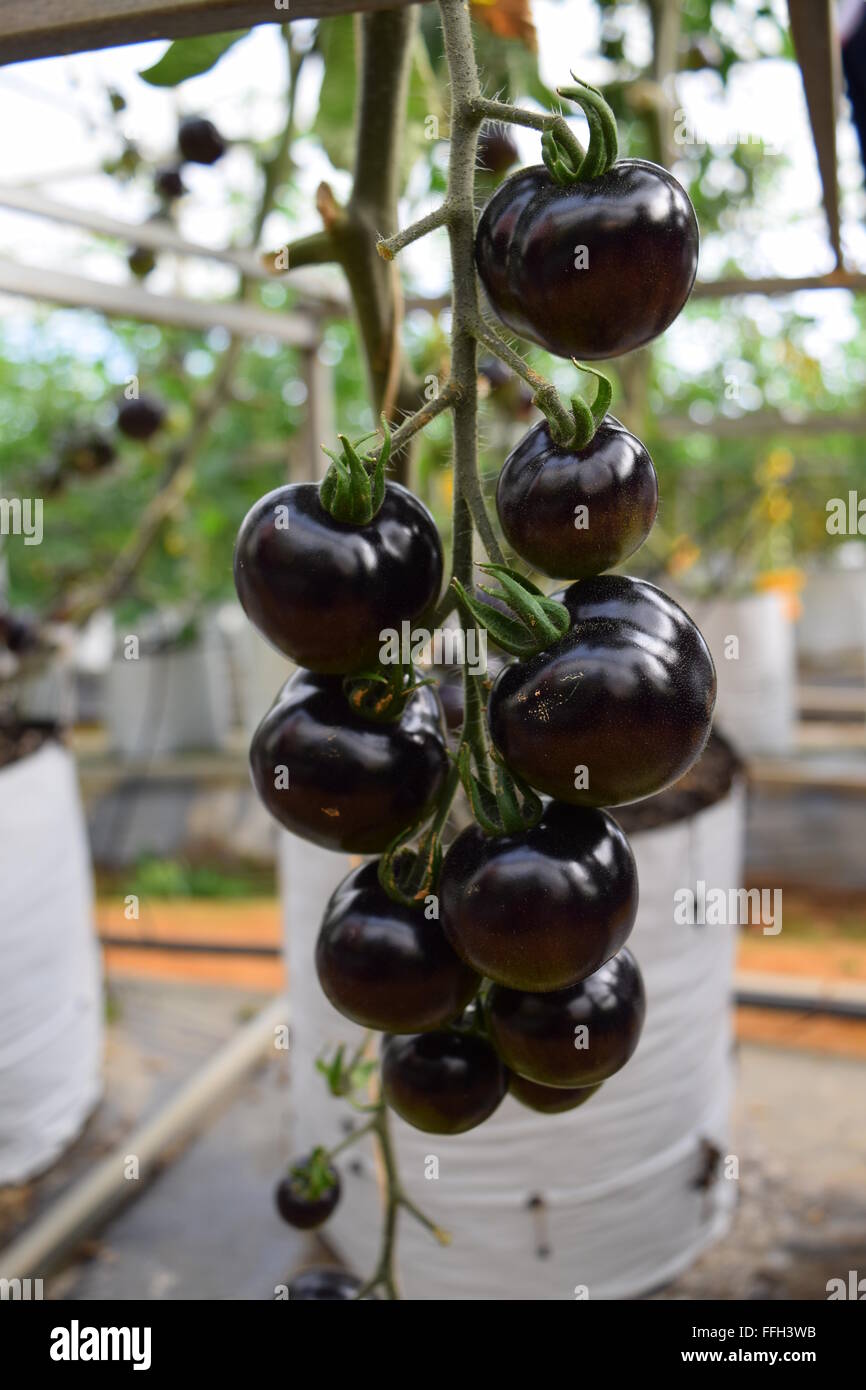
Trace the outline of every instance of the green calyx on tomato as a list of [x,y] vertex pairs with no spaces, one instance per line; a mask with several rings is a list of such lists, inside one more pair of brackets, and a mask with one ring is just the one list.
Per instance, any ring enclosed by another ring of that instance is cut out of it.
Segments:
[[552,428],[557,443],[564,447],[574,449],[583,449],[591,442],[599,426],[605,418],[611,404],[613,391],[611,382],[605,375],[596,369],[583,364],[573,358],[574,367],[595,377],[597,384],[595,398],[591,406],[576,394],[571,401],[574,427],[567,437],[557,437]]
[[[376,458],[371,455],[359,456],[357,449],[344,434],[339,436],[343,456],[323,447],[331,462],[319,489],[319,496],[322,506],[336,521],[353,525],[363,525],[372,520],[381,507],[385,493],[385,473],[390,456],[391,438],[387,420],[382,419],[384,439]],[[360,440],[358,444],[365,442],[369,435]]]
[[499,591],[480,585],[480,591],[503,602],[509,611],[505,612],[470,595],[458,579],[452,579],[452,583],[462,603],[502,649],[518,657],[525,658],[545,649],[560,639],[568,630],[570,619],[567,611],[563,605],[549,598],[529,579],[507,566],[492,563],[478,567],[496,580],[500,587]]
[[555,182],[561,185],[587,180],[600,176],[616,161],[618,153],[618,139],[615,118],[610,107],[599,90],[583,82],[571,73],[576,86],[557,88],[557,94],[577,103],[585,114],[590,130],[589,146],[580,160],[576,159],[575,150],[567,148],[556,136],[552,130],[546,130],[542,137],[542,156],[544,163]]
[[522,779],[506,767],[502,759],[496,753],[492,757],[492,777],[488,773],[488,768],[480,769],[481,777],[472,773],[472,750],[468,744],[463,744],[458,755],[458,767],[460,778],[469,800],[475,820],[487,836],[495,836],[516,834],[531,829],[541,818],[544,809],[541,800]]
[[406,703],[420,686],[436,684],[432,679],[417,680],[411,663],[407,666],[398,663],[358,672],[343,678],[343,691],[354,712],[374,723],[390,723],[400,719]]

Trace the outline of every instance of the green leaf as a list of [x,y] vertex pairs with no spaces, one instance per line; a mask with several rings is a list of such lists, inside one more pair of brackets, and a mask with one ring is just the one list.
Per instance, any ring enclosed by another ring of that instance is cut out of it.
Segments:
[[[317,47],[324,60],[325,72],[319,96],[319,109],[311,131],[317,136],[335,167],[350,170],[354,163],[357,85],[357,63],[355,47],[355,26],[351,14],[319,21]],[[424,62],[420,47],[416,46],[412,56],[405,120],[402,131],[402,174],[405,178],[414,161],[432,146],[427,134],[427,118],[444,107],[443,97],[434,88],[435,78]],[[448,133],[443,128],[441,138]]]
[[139,73],[140,77],[151,85],[159,87],[174,87],[187,80],[211,70],[225,53],[250,31],[241,30],[228,33],[211,34],[179,40],[172,42],[157,63]]
[[351,13],[319,21],[317,33],[317,48],[324,60],[325,70],[319,97],[319,108],[312,130],[321,142],[331,163],[337,168],[352,169],[355,135],[355,112],[357,77],[355,50],[354,22]]

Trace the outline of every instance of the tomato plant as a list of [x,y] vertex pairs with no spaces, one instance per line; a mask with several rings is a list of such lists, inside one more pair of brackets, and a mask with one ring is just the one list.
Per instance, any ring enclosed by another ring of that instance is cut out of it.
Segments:
[[[381,440],[372,448],[341,433],[322,482],[281,488],[256,502],[243,523],[235,551],[236,587],[248,615],[271,642],[301,665],[254,734],[250,762],[261,799],[281,824],[315,844],[379,856],[349,873],[326,906],[316,948],[318,983],[343,1016],[382,1035],[377,1057],[365,1038],[351,1056],[343,1045],[318,1063],[331,1091],[371,1117],[329,1153],[319,1149],[284,1181],[277,1196],[287,1220],[314,1223],[339,1188],[330,1166],[340,1149],[373,1132],[387,1177],[384,1234],[377,1269],[356,1287],[311,1274],[309,1297],[397,1297],[393,1238],[401,1209],[445,1237],[406,1196],[396,1170],[388,1113],[429,1134],[458,1135],[488,1121],[509,1093],[524,1107],[550,1115],[581,1108],[633,1056],[644,1020],[646,995],[637,962],[626,946],[638,911],[637,873],[628,840],[606,808],[650,796],[685,773],[709,736],[716,678],[705,642],[684,611],[651,583],[602,572],[634,553],[653,525],[658,498],[655,470],[645,446],[609,413],[613,387],[600,372],[591,406],[576,392],[569,403],[508,344],[482,313],[478,275],[496,312],[510,329],[561,354],[591,359],[629,351],[663,332],[685,303],[695,274],[698,227],[686,193],[666,171],[644,161],[618,161],[614,117],[600,93],[580,81],[559,91],[584,109],[591,133],[585,151],[560,115],[531,113],[482,97],[463,0],[439,0],[452,96],[448,185],[443,205],[413,226],[380,235],[374,246],[384,263],[438,225],[448,231],[453,282],[450,377],[396,426],[394,400],[382,392]],[[554,595],[509,563],[485,505],[477,467],[477,382],[480,349],[492,385],[500,362],[528,387],[544,416],[503,463],[496,506],[505,539],[534,572],[577,581]],[[465,662],[461,698],[448,700],[457,751],[448,749],[439,699],[412,652],[388,661],[382,639],[420,616],[436,628],[456,615],[465,637],[476,623],[512,659],[492,683]],[[446,409],[452,415],[454,472],[451,581],[442,594],[442,549],[430,514],[408,490],[385,479],[393,458],[405,459],[415,435]],[[484,174],[504,169],[513,149],[503,121],[539,130],[544,164],[505,180],[475,226],[474,183],[480,131]],[[357,268],[342,240],[356,210],[333,203],[322,239],[297,244],[296,258],[339,260],[357,286]],[[453,799],[461,786],[474,822],[445,849]],[[590,251],[584,274],[571,261],[578,240]],[[353,234],[370,249],[368,220],[357,218]],[[368,16],[365,25],[407,24],[406,17]]]

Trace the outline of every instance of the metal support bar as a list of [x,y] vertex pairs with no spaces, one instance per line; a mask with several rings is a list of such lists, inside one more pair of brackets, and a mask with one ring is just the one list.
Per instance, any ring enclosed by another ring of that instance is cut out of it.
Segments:
[[0,64],[142,42],[157,39],[174,39],[198,34],[228,32],[266,23],[283,23],[297,19],[322,18],[349,12],[403,7],[414,0],[0,0]]
[[114,285],[49,269],[27,266],[0,257],[0,292],[70,307],[93,309],[113,316],[200,330],[219,326],[246,338],[262,333],[294,347],[310,348],[318,341],[317,329],[306,317],[291,313],[276,313],[238,302],[208,302],[151,293],[136,285]]

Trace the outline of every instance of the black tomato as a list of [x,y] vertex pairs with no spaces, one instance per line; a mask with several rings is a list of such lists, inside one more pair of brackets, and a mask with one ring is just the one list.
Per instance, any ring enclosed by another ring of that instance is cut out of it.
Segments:
[[638,1043],[645,1015],[645,995],[641,976],[632,954],[626,948],[587,979],[566,990],[545,994],[514,991],[494,984],[486,1000],[486,1016],[491,1040],[510,1071],[545,1086],[575,1088],[594,1086],[606,1080],[627,1063]]
[[494,311],[513,331],[559,356],[595,359],[619,356],[655,339],[676,318],[691,291],[697,268],[699,236],[694,210],[684,189],[668,171],[643,160],[622,160],[598,177],[566,186],[557,184],[542,164],[517,172],[503,183],[482,211],[476,238],[476,264]]
[[270,642],[301,666],[322,673],[352,673],[377,664],[384,629],[400,630],[402,621],[419,618],[438,595],[442,577],[442,547],[435,523],[425,506],[401,485],[388,483],[381,508],[369,523],[357,527],[335,521],[321,504],[316,484],[292,484],[268,493],[253,506],[242,523],[235,548],[234,571],[238,595],[248,617]]
[[534,426],[506,459],[498,479],[496,503],[504,533],[518,555],[539,572],[558,579],[577,579],[596,574],[620,563],[640,547],[652,528],[658,505],[658,482],[652,461],[643,444],[613,417],[605,416],[588,445],[581,449],[568,449],[555,444],[546,419]]
[[144,279],[152,272],[156,264],[156,253],[149,247],[134,247],[127,256],[127,263],[131,272],[136,278]]
[[481,129],[478,140],[477,155],[478,168],[486,172],[501,175],[516,162],[519,156],[519,151],[511,133],[506,125],[495,123],[487,123]]
[[647,582],[614,574],[579,580],[558,596],[570,612],[572,625],[563,638],[543,652],[509,666],[498,676],[490,696],[488,715],[492,739],[509,766],[538,790],[569,804],[611,806],[636,801],[656,793],[682,776],[700,755],[709,734],[716,690],[715,672],[707,645],[694,623],[672,599]]
[[85,430],[72,436],[64,445],[61,452],[61,463],[64,468],[80,474],[87,475],[97,473],[111,466],[116,458],[116,449],[110,438],[98,430]]
[[172,167],[157,169],[154,179],[154,187],[157,194],[167,201],[172,201],[183,196],[186,190],[180,169]]
[[346,1271],[335,1267],[308,1269],[299,1274],[289,1285],[289,1301],[329,1301],[354,1300],[362,1285],[360,1280]]
[[292,1164],[287,1174],[280,1180],[275,1191],[275,1200],[280,1215],[285,1222],[298,1229],[309,1230],[317,1228],[326,1222],[338,1204],[342,1192],[338,1171],[329,1162],[323,1165],[330,1183],[322,1191],[315,1191],[311,1187],[306,1168],[310,1159],[308,1155]]
[[319,982],[326,996],[338,1011],[365,1028],[393,1033],[417,1033],[442,1027],[462,1012],[477,991],[481,981],[474,971],[460,960],[448,944],[439,922],[426,916],[423,904],[410,908],[391,899],[379,885],[375,860],[356,869],[338,886],[326,909],[317,943],[315,960]]
[[398,721],[375,724],[355,713],[346,700],[339,677],[318,676],[302,669],[287,682],[254,735],[250,750],[250,765],[257,792],[270,813],[290,831],[327,848],[356,853],[382,853],[398,833],[424,818],[449,771],[441,708],[431,688],[424,685],[410,696]]
[[461,833],[450,847],[443,864],[439,888],[442,929],[458,955],[482,975],[519,991],[552,991],[562,989],[593,973],[623,946],[633,926],[638,906],[638,886],[635,862],[627,840],[617,823],[602,810],[550,803],[535,828],[517,834],[488,837],[474,824]]
[[511,1072],[509,1076],[509,1091],[512,1096],[525,1106],[537,1112],[548,1114],[558,1114],[577,1108],[586,1102],[600,1089],[601,1083],[590,1086],[575,1088],[544,1086]]
[[220,159],[226,150],[226,141],[211,121],[202,117],[188,117],[181,121],[178,132],[178,146],[185,161],[206,165],[212,165]]
[[143,395],[133,399],[123,399],[117,406],[117,427],[126,437],[141,441],[147,441],[160,429],[165,419],[165,409],[159,401],[150,396]]
[[440,1134],[459,1134],[475,1127],[488,1118],[499,1105],[507,1090],[507,1072],[491,1045],[478,1035],[442,1031],[391,1038],[383,1051],[381,1071],[383,1094],[388,1105],[408,1123],[425,1132]]

